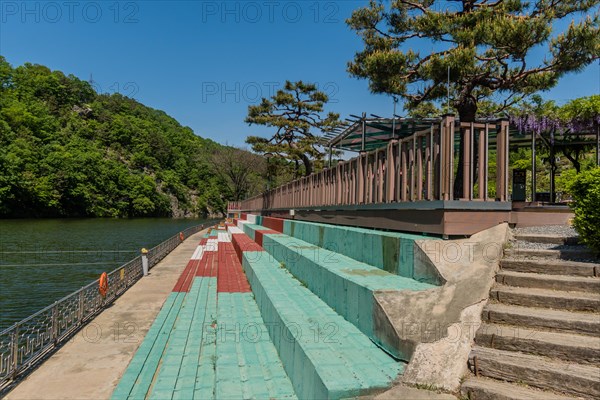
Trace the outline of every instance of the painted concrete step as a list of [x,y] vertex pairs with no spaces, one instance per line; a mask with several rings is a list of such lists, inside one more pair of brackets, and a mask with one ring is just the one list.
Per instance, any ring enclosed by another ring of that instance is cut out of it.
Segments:
[[469,366],[474,373],[487,377],[525,384],[545,390],[551,390],[573,396],[582,396],[588,398],[600,398],[600,366],[594,366],[563,362],[538,356],[475,346],[469,357]]
[[[244,224],[244,231],[254,231],[255,236],[261,234],[263,246],[268,253],[309,289],[338,313],[356,326],[365,334],[374,341],[384,346],[386,342],[380,339],[379,333],[375,328],[374,311],[374,292],[381,290],[406,290],[417,291],[431,289],[435,286],[391,273],[329,250],[321,248],[305,241],[282,234],[272,234],[261,232],[254,224]],[[410,359],[410,354],[400,354],[397,348],[387,346],[386,350],[402,359]]]
[[243,255],[243,266],[249,280],[263,319],[281,360],[299,398],[322,398],[333,399],[353,397],[364,395],[387,388],[404,369],[405,364],[395,361],[354,326],[333,310],[295,278],[266,252],[246,251]]
[[562,236],[546,234],[528,234],[523,233],[519,234],[514,234],[515,239],[528,242],[541,243],[556,244],[560,245],[562,244],[569,245],[573,245],[578,244],[579,240],[579,236]]
[[571,362],[593,364],[600,365],[600,341],[599,337],[567,333],[543,331],[538,329],[529,329],[517,326],[483,323],[475,335],[475,342],[480,346],[509,351],[519,351],[525,353],[549,357]]
[[546,289],[570,291],[576,291],[590,293],[600,293],[600,279],[593,277],[585,277],[562,275],[556,275],[533,273],[527,273],[503,270],[500,270],[496,276],[496,281],[501,284],[511,286]]
[[[278,223],[283,229],[279,232],[319,247],[330,250],[356,260],[398,275],[434,284],[441,284],[437,271],[428,271],[423,268],[414,268],[415,247],[414,240],[425,239],[436,239],[419,235],[403,233],[382,231],[371,229],[285,219]],[[262,222],[276,228],[275,218],[263,217]]]
[[490,290],[490,298],[502,303],[524,306],[580,311],[591,311],[600,312],[600,294],[592,293],[574,292],[558,291],[550,289],[528,288],[517,287],[502,285],[497,285]]
[[217,316],[216,309],[217,299],[216,295],[217,279],[206,277],[195,278],[190,291],[183,302],[177,319],[170,333],[167,346],[161,357],[148,398],[158,400],[168,398],[178,399],[213,398],[215,382],[214,368],[211,359],[215,353],[215,332],[211,325]]
[[598,260],[597,256],[590,250],[586,247],[582,246],[577,246],[580,248],[575,248],[559,249],[561,248],[547,249],[520,248],[518,242],[517,242],[514,247],[505,250],[505,255],[514,258],[524,257],[535,258],[540,258],[556,260],[558,259],[579,261],[577,260],[586,259],[582,262],[599,262],[597,261],[586,261],[589,260]]
[[484,307],[482,318],[484,322],[504,324],[566,332],[596,336],[600,336],[600,314],[596,313],[573,312],[529,307],[525,307],[495,303],[489,303]]
[[567,396],[526,386],[488,378],[471,376],[461,385],[461,393],[464,398],[471,400],[572,400],[577,398],[575,397]]
[[246,292],[221,292],[218,296],[216,374],[216,399],[296,399],[294,390],[270,337],[252,293]]
[[145,398],[149,390],[162,355],[167,344],[169,336],[178,314],[185,296],[185,292],[172,292],[167,299],[143,340],[120,380],[112,395],[111,399],[141,398]]
[[543,260],[516,258],[505,258],[501,260],[501,269],[506,270],[520,272],[537,273],[559,275],[567,275],[597,277],[600,273],[600,264],[562,260]]

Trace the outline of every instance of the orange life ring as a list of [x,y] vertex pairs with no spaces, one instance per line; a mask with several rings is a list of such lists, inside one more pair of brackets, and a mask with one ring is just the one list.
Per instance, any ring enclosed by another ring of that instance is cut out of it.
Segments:
[[105,297],[108,290],[108,277],[106,272],[103,272],[100,277],[99,282],[99,292],[103,298],[104,297]]
[[184,236],[183,232],[180,232],[179,235],[180,240],[182,241],[184,240]]

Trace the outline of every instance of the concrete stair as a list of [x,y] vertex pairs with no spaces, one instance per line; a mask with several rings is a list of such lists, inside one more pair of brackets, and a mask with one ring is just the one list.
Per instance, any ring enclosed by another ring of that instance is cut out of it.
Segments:
[[541,390],[521,384],[514,384],[493,379],[481,377],[470,377],[462,384],[461,393],[466,399],[489,400],[571,400],[576,398],[564,395]]
[[555,246],[557,247],[546,249],[514,248],[507,249],[505,255],[515,258],[523,257],[532,258],[559,259],[569,260],[572,259],[577,260],[583,257],[593,259],[594,257],[594,253],[588,249],[582,246],[572,246],[568,248],[561,248],[561,246]]
[[600,361],[600,340],[595,337],[584,335],[530,329],[509,325],[484,323],[478,332],[476,338],[477,345],[490,348],[509,351],[519,351],[542,356],[561,359],[572,362],[598,365]]
[[516,259],[510,258],[501,260],[501,268],[507,271],[561,275],[577,276],[598,277],[600,273],[600,264],[562,260],[538,259],[532,259],[520,258]]
[[596,311],[600,309],[600,294],[592,293],[578,292],[558,291],[550,289],[504,286],[506,285],[498,285],[491,290],[490,294],[490,298],[494,300],[505,304],[509,304],[521,306],[547,308],[562,310],[583,311]]
[[508,381],[525,384],[542,389],[562,392],[568,395],[595,398],[600,397],[600,381],[597,366],[570,363],[524,353],[479,347],[475,347],[469,359],[469,363],[475,374]]
[[496,282],[503,285],[516,287],[545,289],[587,293],[600,293],[600,279],[593,277],[586,277],[544,274],[534,273],[526,273],[500,270],[496,276]]
[[462,395],[470,399],[521,399],[578,398],[600,398],[600,270],[600,263],[582,246],[573,246],[578,242],[576,237],[539,234],[516,234],[517,241],[506,253],[496,278],[496,282],[490,293],[490,301],[484,308],[482,318],[483,323],[476,334],[474,347],[469,358],[469,369],[473,374],[465,380],[461,388]]
[[588,334],[600,337],[600,317],[595,313],[579,313],[567,311],[508,305],[500,303],[490,303],[484,308],[482,320],[487,322],[514,325],[522,327],[549,329],[565,332],[582,333]]
[[540,243],[562,245],[575,245],[579,243],[578,236],[568,236],[548,234],[531,234],[519,233],[514,235],[515,239],[522,242]]

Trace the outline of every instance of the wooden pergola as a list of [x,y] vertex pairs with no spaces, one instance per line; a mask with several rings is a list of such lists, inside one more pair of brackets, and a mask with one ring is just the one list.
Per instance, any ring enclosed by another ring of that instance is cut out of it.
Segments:
[[[554,214],[540,214],[539,210],[513,209],[509,194],[509,146],[530,146],[532,138],[520,133],[505,119],[489,119],[470,122],[461,122],[451,114],[425,119],[395,118],[387,119],[375,116],[368,118],[363,114],[324,138],[323,143],[332,153],[334,149],[357,152],[357,156],[348,160],[330,161],[328,168],[293,181],[241,202],[238,209],[242,211],[317,222],[438,234],[444,237],[455,235],[469,235],[503,222],[519,223],[565,223],[568,211],[549,210]],[[456,198],[454,188],[457,177],[462,183],[462,197]],[[488,179],[494,175],[495,191],[488,190]],[[495,157],[495,171],[490,168],[490,157]],[[460,151],[465,155],[462,159],[458,156]],[[456,162],[462,162],[460,170]]]

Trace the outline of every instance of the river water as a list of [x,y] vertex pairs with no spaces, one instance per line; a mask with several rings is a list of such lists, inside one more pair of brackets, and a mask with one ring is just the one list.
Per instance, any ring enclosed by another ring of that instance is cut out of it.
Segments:
[[19,220],[0,220],[0,331],[67,295],[98,278],[103,271],[108,272],[138,255],[142,247],[150,248],[188,227],[203,223],[205,220],[193,219],[23,219]]

